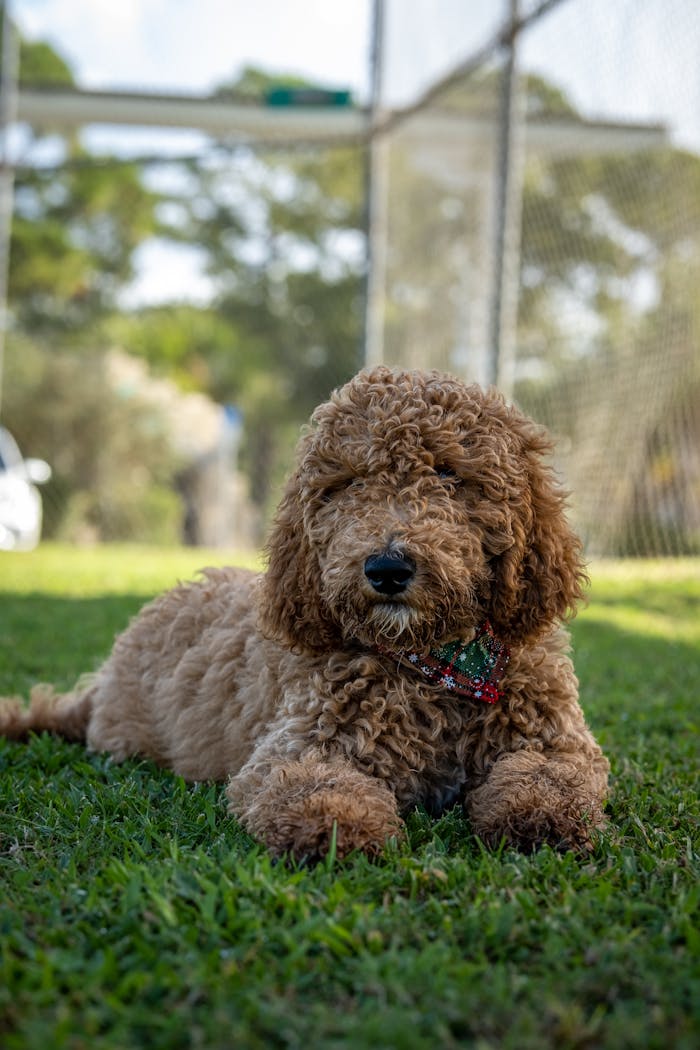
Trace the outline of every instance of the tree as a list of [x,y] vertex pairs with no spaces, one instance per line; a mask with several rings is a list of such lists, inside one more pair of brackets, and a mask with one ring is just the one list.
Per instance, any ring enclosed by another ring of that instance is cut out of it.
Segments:
[[627,154],[541,161],[529,169],[524,201],[522,289],[519,318],[519,360],[538,364],[530,378],[521,378],[515,391],[520,401],[569,442],[568,479],[579,500],[579,521],[592,549],[604,553],[627,554],[687,553],[700,548],[700,461],[692,453],[700,427],[700,309],[695,292],[700,274],[700,157],[670,146]]
[[153,404],[144,402],[137,391],[124,393],[109,378],[109,359],[97,346],[90,352],[48,352],[45,345],[16,332],[7,362],[6,384],[8,392],[3,420],[27,454],[38,453],[50,459],[54,475],[44,491],[44,531],[47,536],[73,540],[126,540],[136,538],[144,542],[174,543],[179,539],[183,511],[171,483],[181,464],[168,439],[167,421]]
[[[356,149],[312,156],[292,152],[255,155],[245,148],[223,153],[223,160],[180,164],[188,185],[183,195],[172,194],[168,212],[157,209],[164,196],[145,189],[139,166],[90,157],[75,138],[60,137],[56,164],[45,168],[21,166],[17,174],[10,296],[18,332],[49,341],[52,349],[84,347],[90,355],[115,342],[146,358],[154,369],[174,375],[183,387],[202,390],[221,402],[234,402],[243,409],[245,424],[244,455],[256,504],[264,516],[275,484],[288,466],[297,428],[315,404],[355,369],[359,357],[363,260],[362,209],[362,158]],[[201,308],[183,304],[126,312],[114,310],[117,293],[131,277],[134,249],[152,233],[202,246],[216,291],[211,306]],[[28,81],[73,83],[68,65],[46,45],[23,43],[23,67]],[[248,69],[232,88],[257,100],[281,79]],[[33,132],[27,150],[39,141]]]
[[17,170],[9,284],[9,299],[19,325],[28,332],[49,334],[54,342],[61,338],[73,340],[114,307],[116,293],[133,277],[133,250],[154,230],[154,195],[142,187],[137,165],[80,166],[86,155],[74,147],[61,170]]
[[[276,483],[288,466],[296,432],[315,405],[356,370],[361,357],[361,302],[364,267],[363,200],[363,152],[355,147],[308,153],[292,151],[252,152],[247,148],[236,148],[221,160],[188,166],[187,191],[179,201],[178,222],[163,232],[200,246],[208,258],[207,268],[217,290],[212,307],[229,328],[229,342],[216,336],[216,348],[207,336],[192,355],[182,351],[180,360],[217,400],[238,402],[243,411],[245,430],[243,452],[250,479],[253,499],[263,515],[268,510]],[[261,102],[268,89],[291,80],[248,68],[235,83],[220,90]],[[208,315],[197,330],[221,333],[225,330]],[[154,312],[145,312],[140,319],[147,328],[153,324]],[[148,353],[153,361],[161,353],[152,339]],[[171,344],[166,340],[161,357],[164,365]],[[293,78],[296,87],[306,83]]]
[[[689,454],[699,429],[700,383],[700,309],[695,291],[700,274],[700,157],[672,147],[619,155],[569,156],[530,152],[524,183],[518,301],[515,399],[560,438],[560,462],[577,497],[577,519],[593,550],[606,553],[679,552],[700,544],[700,463]],[[488,217],[493,174],[488,150],[463,152],[465,168],[455,174],[453,156],[441,155],[417,123],[412,134],[399,135],[391,142],[385,343],[392,362],[479,370],[479,354],[486,342],[485,309],[477,316],[473,302],[487,307],[493,272],[489,254],[493,241]],[[439,115],[467,113],[496,128],[498,74],[470,77],[440,99]],[[582,118],[562,92],[538,78],[526,78],[524,108],[541,120],[565,118],[574,125]],[[423,128],[429,126],[429,113],[422,113]]]
[[[74,135],[56,134],[56,129],[27,129],[23,155],[31,162],[17,164],[9,276],[9,301],[17,323],[24,331],[49,334],[54,344],[63,337],[73,343],[90,325],[114,306],[116,293],[133,275],[132,261],[135,248],[155,230],[157,195],[145,188],[137,164],[124,164],[110,157],[91,158]],[[74,79],[67,61],[48,43],[20,40],[19,83],[37,86],[73,86]],[[32,160],[40,143],[57,157],[55,163],[39,164]]]
[[[157,411],[135,399],[120,397],[107,375],[107,363],[96,325],[114,306],[117,291],[131,278],[133,249],[154,229],[156,196],[142,185],[139,168],[89,156],[74,136],[56,135],[45,127],[39,132],[27,128],[23,160],[17,167],[9,278],[9,296],[13,325],[8,333],[2,421],[14,432],[24,453],[44,456],[52,462],[53,479],[45,491],[45,531],[49,535],[172,540],[177,537],[182,512],[179,502],[169,485],[178,463],[167,443]],[[21,83],[73,85],[70,67],[51,46],[22,40],[20,46]],[[35,161],[37,144],[53,152],[57,162],[44,167]]]

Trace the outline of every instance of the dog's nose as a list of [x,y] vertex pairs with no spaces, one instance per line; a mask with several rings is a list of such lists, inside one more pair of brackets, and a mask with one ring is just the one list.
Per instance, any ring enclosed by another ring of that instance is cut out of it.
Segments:
[[399,555],[393,555],[382,554],[369,556],[364,565],[364,574],[376,592],[385,595],[395,595],[404,592],[416,572],[415,564],[409,558]]

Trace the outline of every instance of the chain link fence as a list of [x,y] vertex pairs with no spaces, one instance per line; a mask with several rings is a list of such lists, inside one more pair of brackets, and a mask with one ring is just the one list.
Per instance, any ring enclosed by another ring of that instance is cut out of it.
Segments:
[[384,358],[391,363],[448,369],[476,382],[494,382],[556,435],[558,466],[572,491],[572,513],[592,555],[676,555],[700,550],[700,235],[700,9],[690,0],[562,0],[558,3],[471,4],[469,20],[452,4],[387,4],[381,104],[407,106],[409,114],[375,137],[375,255],[382,267],[378,296]]
[[[216,121],[232,120],[225,98],[197,102],[204,123],[182,170],[204,172],[227,187],[222,206],[234,212],[247,181],[263,185],[256,172],[269,169],[268,208],[289,208],[295,181],[331,162],[334,180],[354,177],[360,195],[364,157],[368,157],[365,361],[452,371],[470,381],[495,384],[554,433],[558,467],[572,493],[571,512],[591,556],[661,556],[700,552],[700,105],[700,6],[690,0],[421,0],[375,0],[370,105],[264,108],[250,98],[240,99],[231,135],[224,135]],[[234,438],[223,409],[160,387],[148,373],[126,383],[120,356],[69,358],[14,339],[6,364],[6,412],[22,448],[53,461],[56,480],[45,489],[46,524],[51,535],[81,537],[94,519],[94,538],[181,539],[183,518],[207,517],[206,543],[234,543],[256,535],[239,474],[225,487],[220,480]],[[288,393],[261,387],[258,406],[277,405],[310,386],[319,360],[324,384],[342,380],[359,359],[359,309],[346,306],[361,301],[364,259],[359,218],[346,219],[337,262],[348,281],[336,283],[337,311],[310,300],[303,270],[294,279],[299,301],[283,298],[278,259],[265,268],[270,309],[296,373]],[[118,121],[129,123],[125,106],[167,106],[174,126],[192,101],[118,96],[84,98],[56,90],[49,96],[25,90],[20,97],[20,119],[68,121],[75,104],[119,107]],[[255,484],[261,476],[266,430],[277,411],[244,419],[243,447],[249,449]],[[139,169],[147,186],[151,169],[168,172],[168,154],[154,155],[149,133]],[[185,436],[198,447],[183,446],[180,421],[193,412],[199,421]],[[59,482],[80,473],[80,504]],[[131,413],[123,440],[109,420],[123,416],[125,403]],[[286,243],[282,229],[267,237],[271,252]],[[147,477],[139,460],[153,447],[153,468]],[[93,164],[100,147],[93,128],[92,153],[79,162]],[[81,384],[90,397],[68,413]],[[286,155],[294,178],[282,178]],[[286,464],[274,462],[275,484]],[[334,271],[330,250],[323,273]],[[285,433],[285,455],[294,443]]]

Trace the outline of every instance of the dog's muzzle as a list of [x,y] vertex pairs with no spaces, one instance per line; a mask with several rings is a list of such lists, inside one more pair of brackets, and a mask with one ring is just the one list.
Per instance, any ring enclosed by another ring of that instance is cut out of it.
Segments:
[[386,596],[393,596],[403,593],[408,587],[416,572],[415,562],[405,556],[396,554],[378,554],[369,556],[366,560],[364,566],[364,574],[376,593]]

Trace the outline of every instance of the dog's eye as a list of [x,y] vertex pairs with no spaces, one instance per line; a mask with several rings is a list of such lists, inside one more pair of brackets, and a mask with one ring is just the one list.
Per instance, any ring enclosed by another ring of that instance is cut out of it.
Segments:
[[332,501],[334,497],[338,495],[348,488],[353,482],[353,478],[342,478],[344,479],[339,479],[326,487],[323,491],[321,495],[322,502],[328,503]]
[[321,496],[321,501],[324,503],[328,503],[332,501],[334,497],[342,491],[343,486],[339,485],[332,485],[334,486],[329,486],[322,491]]
[[449,467],[444,465],[435,465],[435,472],[441,480],[454,485],[459,484],[460,480],[461,480],[457,473]]

